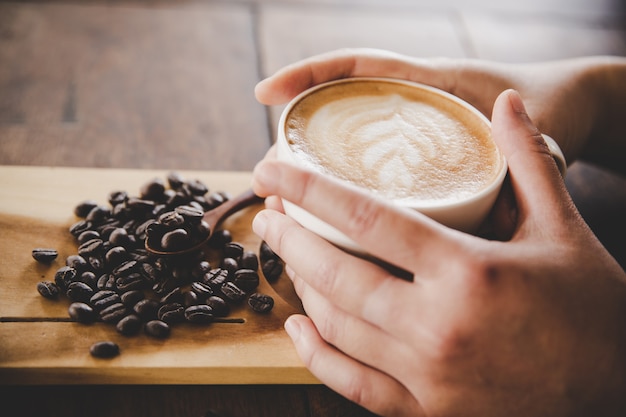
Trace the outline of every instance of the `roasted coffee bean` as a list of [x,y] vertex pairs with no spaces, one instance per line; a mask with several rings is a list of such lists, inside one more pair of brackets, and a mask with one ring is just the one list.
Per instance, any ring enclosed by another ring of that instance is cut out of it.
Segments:
[[208,187],[201,181],[196,179],[192,180],[190,180],[185,182],[182,186],[187,186],[186,187],[192,195],[201,196],[205,195],[208,191]]
[[250,251],[244,251],[242,255],[239,260],[238,265],[241,268],[245,269],[249,269],[257,271],[259,267],[259,258],[254,252]]
[[96,238],[88,241],[80,245],[78,249],[78,254],[84,258],[88,257],[95,254],[99,254],[102,251],[104,243],[102,239]]
[[97,278],[94,272],[90,271],[84,271],[77,280],[86,284],[94,290],[98,289],[97,288]]
[[69,300],[77,302],[88,302],[94,294],[94,290],[88,285],[80,281],[76,281],[69,284],[66,291],[66,295]]
[[201,301],[214,294],[214,292],[210,285],[206,284],[202,282],[196,281],[191,284],[191,290],[197,294],[199,300]]
[[258,274],[255,270],[249,269],[240,269],[235,272],[234,276],[233,281],[240,289],[246,292],[251,292],[256,289],[259,284],[259,278]]
[[77,270],[69,266],[65,266],[58,269],[55,274],[55,282],[57,286],[58,286],[60,290],[65,291],[70,283],[75,281],[77,274]]
[[145,298],[144,292],[140,290],[132,290],[123,293],[120,295],[120,299],[123,304],[131,308],[139,302]]
[[278,258],[272,258],[267,260],[263,263],[261,268],[264,275],[268,282],[274,282],[280,277],[283,272],[284,268],[283,262]]
[[121,301],[119,294],[117,292],[110,290],[101,290],[97,292],[90,298],[89,303],[92,307],[98,311],[104,310],[106,308],[114,304],[120,303]]
[[120,227],[116,227],[110,234],[108,239],[111,244],[116,246],[120,246],[126,248],[131,247],[131,239],[126,229]]
[[228,277],[228,271],[224,270],[220,268],[215,268],[210,271],[202,277],[202,282],[211,286],[216,291],[220,289],[223,283],[227,281]]
[[150,299],[145,299],[137,302],[133,307],[133,311],[141,318],[145,321],[153,320],[157,318],[157,313],[159,308],[159,304],[157,301]]
[[42,297],[49,299],[57,299],[59,292],[59,288],[56,284],[52,282],[45,281],[37,284],[37,290]]
[[81,272],[87,269],[89,265],[87,261],[83,256],[79,255],[71,255],[66,258],[66,266],[70,267],[78,272],[80,271]]
[[151,320],[145,324],[144,329],[145,333],[150,336],[155,338],[162,339],[169,337],[171,331],[170,326],[166,323],[160,320]]
[[224,283],[221,287],[220,290],[224,297],[229,300],[236,303],[241,301],[246,297],[246,293],[235,284],[229,281]]
[[76,205],[74,209],[74,213],[77,217],[84,218],[88,215],[91,210],[98,206],[98,202],[97,202],[93,200],[86,200]]
[[244,251],[243,247],[240,243],[236,242],[231,242],[224,245],[224,257],[226,258],[230,258],[237,259],[241,257]]
[[214,295],[206,299],[205,303],[211,307],[214,316],[219,317],[226,317],[230,312],[230,308],[227,302],[221,297]]
[[105,257],[106,262],[109,268],[118,266],[125,261],[129,260],[129,255],[126,249],[122,246],[114,246],[106,252]]
[[142,185],[140,189],[140,194],[142,199],[158,200],[162,197],[165,190],[165,185],[164,181],[160,178],[154,178],[154,179]]
[[73,320],[80,323],[87,324],[95,322],[97,317],[96,313],[92,307],[87,304],[83,302],[74,302],[70,304],[68,309],[69,317]]
[[115,324],[120,320],[127,315],[128,311],[126,306],[120,302],[113,304],[100,311],[100,319],[105,322]]
[[98,278],[97,283],[97,289],[100,290],[114,290],[116,289],[115,276],[111,274],[103,274]]
[[32,257],[37,261],[41,263],[50,263],[56,259],[58,255],[57,250],[49,248],[36,248],[32,250]]
[[179,250],[184,248],[190,244],[190,240],[188,232],[184,229],[179,228],[168,232],[163,235],[160,241],[160,246],[165,250],[173,251],[174,250]]
[[99,255],[93,255],[95,256],[90,256],[87,260],[88,263],[92,270],[95,271],[99,272],[103,270],[104,264],[103,258]]
[[118,332],[126,336],[131,336],[136,335],[140,331],[143,324],[142,320],[136,315],[132,314],[123,318],[116,324],[116,328]]
[[120,292],[124,292],[134,290],[138,290],[146,287],[144,279],[140,273],[134,272],[126,276],[117,277],[115,281],[115,285],[116,289]]
[[87,230],[83,232],[76,238],[79,244],[79,245],[93,239],[100,239],[101,237],[99,233],[97,231],[93,230]]
[[238,262],[234,258],[230,258],[228,257],[223,259],[221,264],[220,267],[228,272],[228,277],[232,277],[234,274],[239,268]]
[[251,307],[253,311],[260,313],[264,313],[268,312],[273,309],[274,303],[274,299],[270,296],[265,294],[259,293],[254,293],[249,296],[247,303]]
[[108,207],[104,206],[98,205],[91,210],[85,218],[85,220],[94,224],[102,224],[106,219],[110,217],[112,211]]
[[90,354],[95,357],[100,358],[112,358],[120,354],[120,349],[118,345],[111,341],[102,341],[93,344],[90,348]]
[[75,237],[77,237],[82,233],[92,228],[92,223],[86,220],[82,220],[75,223],[71,226],[70,227],[70,233]]
[[184,220],[187,223],[195,225],[199,224],[203,218],[204,214],[204,210],[196,208],[189,205],[182,205],[175,208],[175,213],[181,216]]
[[184,313],[185,309],[183,305],[179,303],[168,303],[170,304],[165,304],[160,307],[157,314],[158,319],[170,325],[183,321],[184,317]]
[[166,226],[168,229],[172,229],[182,227],[185,223],[185,219],[182,215],[175,211],[170,211],[160,215],[157,220],[159,224]]
[[186,307],[199,304],[200,302],[199,297],[196,292],[189,290],[182,292],[183,300],[183,305]]
[[111,206],[116,206],[125,202],[126,202],[129,197],[128,193],[125,191],[113,191],[109,193],[108,197],[108,201]]
[[179,173],[174,171],[168,173],[166,178],[169,185],[172,190],[177,190],[183,185],[185,181],[183,176]]
[[215,319],[210,306],[201,304],[188,307],[184,311],[184,316],[185,320],[192,323],[203,324],[210,323]]
[[151,212],[155,206],[155,202],[146,199],[131,197],[125,202],[125,207],[129,212],[132,216],[136,216],[140,217],[147,213]]
[[181,287],[176,287],[161,297],[160,301],[159,299],[160,304],[177,303],[181,303],[183,299]]
[[208,262],[210,261],[202,260],[191,270],[191,276],[196,280],[200,280],[205,274],[211,270],[211,264]]
[[154,265],[150,263],[146,262],[142,262],[140,268],[139,267],[139,272],[147,281],[152,282],[156,281],[158,277],[158,272]]
[[127,276],[136,271],[140,265],[137,261],[133,260],[129,260],[124,262],[113,269],[112,273],[117,277],[122,277]]
[[261,263],[263,263],[268,260],[277,258],[277,255],[265,241],[262,241],[260,247],[259,251],[259,255]]
[[228,243],[232,242],[232,236],[230,231],[226,229],[215,230],[209,241],[209,245],[214,248],[222,248]]

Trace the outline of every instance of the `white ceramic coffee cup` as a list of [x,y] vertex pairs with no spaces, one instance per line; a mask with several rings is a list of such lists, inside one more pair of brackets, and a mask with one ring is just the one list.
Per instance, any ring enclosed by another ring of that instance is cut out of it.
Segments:
[[[422,204],[418,201],[408,201],[404,200],[394,201],[398,205],[414,209],[447,226],[459,230],[472,233],[476,231],[487,216],[495,202],[507,173],[508,168],[505,158],[498,149],[500,159],[494,176],[489,184],[469,197],[447,202],[437,203],[430,202]],[[472,106],[459,98],[441,90],[421,84],[402,80],[369,77],[371,78],[350,78],[333,81],[315,86],[298,95],[283,110],[278,127],[276,147],[278,159],[299,165],[307,165],[293,152],[286,136],[286,125],[292,109],[304,98],[321,89],[355,81],[369,81],[400,84],[435,94],[455,105],[463,109],[465,116],[473,119],[472,123],[481,123],[490,133],[491,127],[490,122],[485,116]],[[356,253],[365,254],[362,248],[340,231],[301,208],[288,201],[282,201],[286,214],[308,229],[340,247]],[[564,157],[557,144],[550,138],[546,136],[546,141],[556,159],[563,173],[566,166]]]

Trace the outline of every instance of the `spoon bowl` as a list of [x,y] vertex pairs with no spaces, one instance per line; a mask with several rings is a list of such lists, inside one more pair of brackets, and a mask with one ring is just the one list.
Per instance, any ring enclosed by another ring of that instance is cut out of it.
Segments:
[[203,216],[203,220],[209,225],[209,232],[205,238],[197,242],[194,242],[191,246],[176,250],[169,251],[159,247],[155,247],[150,243],[150,239],[146,238],[145,245],[146,250],[153,254],[164,256],[174,256],[186,254],[197,250],[205,244],[213,235],[218,226],[231,215],[241,210],[254,204],[262,202],[264,198],[258,197],[250,188],[248,190],[210,210],[206,211]]

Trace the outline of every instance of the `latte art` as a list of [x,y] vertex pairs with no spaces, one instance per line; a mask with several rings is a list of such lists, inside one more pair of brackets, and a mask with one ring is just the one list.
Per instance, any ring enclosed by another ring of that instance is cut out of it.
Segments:
[[291,110],[285,129],[285,135],[296,158],[310,167],[371,190],[387,198],[423,205],[436,204],[446,201],[461,200],[475,194],[493,182],[501,163],[499,154],[484,124],[472,122],[477,116],[464,116],[465,109],[427,92],[396,84],[382,82],[355,81],[330,89],[322,89],[304,98]]

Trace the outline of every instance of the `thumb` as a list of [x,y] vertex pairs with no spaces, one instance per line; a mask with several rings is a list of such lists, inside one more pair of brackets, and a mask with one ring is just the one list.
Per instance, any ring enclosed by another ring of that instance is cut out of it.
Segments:
[[492,120],[492,136],[506,157],[509,167],[509,174],[519,214],[518,225],[523,223],[529,219],[547,226],[558,224],[555,220],[555,216],[564,215],[564,210],[571,212],[572,203],[556,164],[541,134],[529,118],[519,93],[513,90],[507,90],[499,95],[494,105]]

